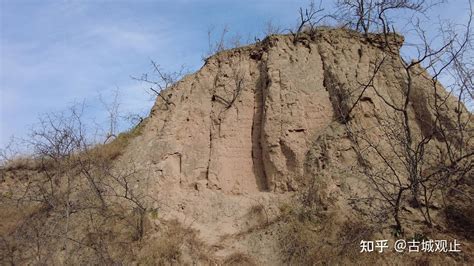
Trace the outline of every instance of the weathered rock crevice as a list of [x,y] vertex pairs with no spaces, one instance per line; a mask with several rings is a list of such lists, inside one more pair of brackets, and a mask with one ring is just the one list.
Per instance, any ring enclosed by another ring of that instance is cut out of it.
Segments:
[[[334,111],[334,119],[337,121],[343,121],[347,107],[348,94],[347,88],[343,88],[337,81],[330,66],[330,64],[327,54],[331,51],[324,51],[321,42],[324,42],[324,39],[317,44],[317,49],[320,56],[321,60],[323,75],[323,85],[324,89],[328,92],[331,104]],[[330,45],[332,44],[326,43]]]
[[264,97],[263,92],[268,84],[266,69],[265,63],[261,61],[258,67],[259,71],[258,70],[259,75],[258,79],[257,84],[254,90],[254,111],[253,113],[251,133],[252,137],[252,150],[253,170],[255,174],[257,180],[257,184],[260,191],[269,191],[269,184],[267,178],[265,166],[263,158],[264,158],[262,143],[262,133],[263,135],[262,127],[263,125],[265,100]]
[[216,107],[216,99],[215,97],[218,84],[219,75],[221,74],[221,63],[218,59],[217,64],[217,68],[218,70],[213,79],[212,86],[209,90],[211,97],[210,101],[209,120],[209,131],[208,129],[209,137],[209,149],[207,166],[206,173],[206,178],[208,182],[208,186],[212,188],[219,188],[216,178],[214,177],[214,173],[211,173],[212,169],[213,149],[214,138],[215,118],[215,113],[214,111]]

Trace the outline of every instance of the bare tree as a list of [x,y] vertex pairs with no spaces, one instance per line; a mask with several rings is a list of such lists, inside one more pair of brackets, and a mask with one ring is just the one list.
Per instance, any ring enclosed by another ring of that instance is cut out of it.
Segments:
[[283,31],[281,27],[274,24],[275,23],[271,20],[268,20],[265,25],[264,34],[266,36],[272,35],[275,34],[279,34],[283,33]]
[[113,138],[116,138],[119,124],[120,93],[118,88],[116,88],[112,93],[112,101],[109,102],[105,100],[101,94],[99,94],[99,99],[102,104],[106,110],[107,111],[109,127],[106,136],[104,143],[108,141]]
[[179,71],[171,72],[165,72],[155,61],[151,60],[151,64],[153,68],[153,72],[157,77],[158,79],[150,78],[148,74],[144,74],[140,77],[131,77],[132,79],[150,84],[152,86],[148,89],[153,92],[155,96],[160,97],[166,104],[166,106],[175,105],[171,100],[170,102],[169,96],[163,96],[162,92],[167,89],[173,86],[186,72],[183,65]]
[[[28,208],[35,206],[40,210],[22,223],[12,235],[5,238],[6,245],[1,245],[2,251],[12,245],[22,245],[21,251],[10,256],[27,256],[31,253],[35,254],[35,260],[39,263],[49,263],[51,259],[50,253],[61,250],[67,262],[77,261],[79,254],[92,254],[97,263],[104,263],[110,260],[107,245],[116,245],[109,240],[102,239],[104,234],[120,225],[128,229],[118,230],[115,234],[123,234],[133,240],[140,240],[145,232],[147,216],[153,210],[152,206],[156,205],[154,199],[136,188],[134,181],[144,177],[145,172],[134,168],[130,170],[119,169],[112,158],[108,156],[107,151],[111,145],[118,145],[113,142],[105,144],[92,143],[86,133],[86,126],[81,122],[85,104],[72,106],[67,112],[46,114],[40,118],[40,122],[32,130],[28,143],[33,152],[32,159],[36,166],[26,169],[31,172],[24,177],[15,179],[15,187],[7,193],[2,193],[0,199],[2,203]],[[129,231],[134,233],[127,236]],[[90,232],[93,236],[84,232]]]
[[232,33],[226,24],[221,31],[217,32],[217,36],[214,36],[216,27],[210,26],[207,32],[208,46],[208,50],[202,57],[203,61],[207,61],[212,55],[217,54],[228,49],[238,48],[239,47],[250,44],[253,41],[259,42],[259,39],[256,37],[251,38],[250,34],[245,38],[241,33],[237,32]]
[[322,0],[317,7],[314,1],[315,0],[311,0],[307,8],[303,9],[301,6],[299,9],[299,18],[298,23],[295,30],[289,30],[293,38],[293,42],[295,43],[299,40],[302,33],[306,31],[308,32],[311,38],[314,38],[316,32],[316,28],[318,24],[326,18],[331,16],[329,15],[323,15],[324,8],[322,8]]
[[236,68],[234,68],[232,74],[232,80],[234,83],[235,89],[232,90],[230,99],[226,99],[226,97],[225,96],[221,96],[216,93],[213,95],[212,100],[220,102],[224,105],[224,109],[220,112],[219,117],[220,117],[222,113],[226,111],[232,107],[237,99],[240,95],[244,87],[244,75],[240,69]]
[[[351,119],[350,118],[352,112],[357,105],[363,98],[365,93],[369,88],[374,87],[374,81],[383,64],[385,60],[384,56],[376,65],[371,76],[370,77],[369,81],[365,83],[362,83],[358,82],[361,88],[359,95],[358,95],[353,103],[349,106],[348,106],[347,110],[343,110],[343,104],[339,105],[340,108],[339,113],[340,118],[341,116],[342,122],[346,122]],[[343,102],[347,100],[352,97],[351,96],[352,92],[350,92],[346,99],[339,99],[339,102]]]
[[107,177],[111,182],[106,182],[107,189],[104,194],[104,197],[114,198],[123,201],[131,206],[133,214],[138,214],[138,221],[133,225],[136,233],[134,237],[137,240],[142,239],[145,233],[145,219],[149,211],[158,211],[151,206],[158,201],[152,197],[145,193],[134,188],[134,180],[143,179],[144,172],[137,169],[134,163],[130,162],[130,167],[123,168],[118,170],[107,168],[103,170]]
[[386,34],[394,30],[393,25],[394,17],[387,14],[390,11],[399,11],[404,12],[411,11],[417,13],[423,13],[431,7],[437,4],[438,2],[428,3],[424,0],[338,0],[336,5],[337,7],[337,12],[334,16],[341,22],[343,26],[362,32],[367,36],[369,32],[381,32]]
[[17,144],[17,140],[13,137],[11,137],[8,142],[4,147],[0,148],[0,165],[4,166],[8,164],[11,160],[17,157],[20,153],[18,150]]
[[226,35],[227,35],[229,31],[228,26],[224,26],[217,39],[214,40],[213,36],[214,28],[212,25],[208,30],[207,32],[208,42],[208,49],[207,54],[203,57],[203,61],[204,60],[212,55],[223,51],[227,49],[226,44]]
[[[453,71],[458,95],[456,105],[456,116],[449,112],[447,106],[452,103],[452,93],[442,93],[438,79],[449,67],[458,68],[466,48],[470,42],[470,18],[463,32],[458,32],[445,39],[438,48],[433,48],[418,22],[413,26],[419,34],[421,45],[417,47],[418,55],[416,59],[408,61],[397,53],[389,53],[396,57],[403,70],[406,81],[401,88],[401,102],[396,102],[384,96],[372,82],[378,71],[374,71],[371,79],[363,88],[347,114],[357,106],[367,89],[372,89],[388,110],[384,117],[378,116],[379,129],[383,137],[381,141],[370,137],[369,130],[359,129],[350,123],[345,126],[355,146],[355,149],[364,173],[372,183],[379,194],[392,208],[397,232],[403,232],[401,219],[399,213],[406,196],[409,196],[408,203],[419,210],[428,226],[433,226],[433,218],[430,212],[433,198],[444,188],[449,187],[473,171],[471,161],[474,154],[470,140],[472,136],[472,123],[471,114],[467,111],[462,102],[468,90],[466,86],[471,78],[468,71]],[[427,114],[418,114],[419,127],[412,120],[411,113],[419,100],[417,82],[422,81],[426,84],[431,84],[431,88],[421,97],[427,97],[427,112],[433,115],[431,119]],[[400,2],[395,1],[397,7],[418,8],[419,3],[415,6],[406,1]],[[370,27],[368,16],[361,22],[357,22],[363,25],[361,29],[365,34]],[[435,141],[443,143],[445,149],[437,149],[433,147]],[[423,70],[422,65],[431,72],[429,73]],[[389,33],[384,31],[385,37]],[[376,5],[387,2],[383,1]]]

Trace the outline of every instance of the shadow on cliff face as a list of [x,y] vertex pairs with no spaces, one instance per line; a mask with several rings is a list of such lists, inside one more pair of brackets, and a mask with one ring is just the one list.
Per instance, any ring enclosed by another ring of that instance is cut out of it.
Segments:
[[446,223],[449,230],[469,240],[474,240],[474,203],[471,197],[474,190],[474,179],[468,177],[467,179],[462,179],[458,188],[456,189],[451,189],[446,197],[447,205],[444,209],[444,213],[446,218]]

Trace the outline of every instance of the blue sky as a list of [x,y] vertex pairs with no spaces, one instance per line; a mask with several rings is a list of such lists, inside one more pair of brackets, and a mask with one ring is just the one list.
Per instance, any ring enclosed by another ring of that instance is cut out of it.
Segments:
[[[0,0],[0,147],[4,145],[11,136],[25,137],[29,129],[41,114],[62,110],[74,102],[85,101],[88,108],[88,119],[102,125],[105,121],[105,110],[97,99],[100,93],[106,98],[114,89],[119,88],[122,113],[147,113],[153,102],[146,92],[146,86],[129,77],[151,72],[150,59],[156,60],[164,69],[172,71],[184,65],[193,72],[203,64],[202,57],[208,50],[208,29],[214,27],[216,34],[225,24],[230,29],[229,37],[238,32],[244,39],[262,35],[266,22],[271,19],[275,24],[289,27],[295,25],[298,7],[307,5],[308,1],[266,0],[262,1],[240,0],[231,1],[219,0],[194,1],[190,0],[159,1],[143,0],[63,0]],[[467,6],[467,1],[452,1],[452,3],[434,11],[436,15],[462,19],[461,13]],[[326,1],[325,5],[328,10],[334,1]]]
[[89,107],[89,117],[99,123],[104,120],[104,110],[97,100],[99,93],[105,96],[118,87],[120,92],[122,113],[133,112],[146,113],[153,104],[145,90],[146,86],[131,79],[131,75],[137,76],[151,71],[150,60],[155,60],[166,69],[172,71],[184,65],[191,70],[196,70],[203,64],[202,57],[208,50],[207,30],[214,26],[216,33],[226,24],[231,31],[254,35],[260,35],[266,21],[273,17],[276,23],[288,24],[292,19],[298,1],[261,1],[257,3],[253,1],[147,1],[143,0],[95,1],[0,0],[1,5],[0,79],[1,100],[0,145],[4,145],[11,135],[23,137],[40,114],[61,110],[75,102],[85,100]]

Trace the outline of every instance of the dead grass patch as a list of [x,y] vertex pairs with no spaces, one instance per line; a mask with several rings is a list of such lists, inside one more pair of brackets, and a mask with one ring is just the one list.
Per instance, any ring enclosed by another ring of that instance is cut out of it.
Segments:
[[197,237],[197,232],[190,228],[185,228],[177,221],[166,221],[154,237],[145,240],[139,249],[138,260],[139,264],[152,265],[184,264],[186,260],[190,260],[193,262],[209,263],[213,262],[211,255],[207,249],[205,244]]
[[285,263],[299,265],[338,264],[336,263],[359,261],[363,258],[369,262],[372,258],[360,253],[359,243],[362,239],[367,240],[371,240],[375,229],[359,219],[347,219],[343,220],[334,213],[317,211],[304,208],[295,204],[295,206],[281,206],[281,212],[282,234],[280,240],[280,245],[282,258]]
[[225,260],[224,259],[223,265],[232,266],[242,265],[246,265],[251,266],[258,265],[251,257],[243,253],[240,252],[229,255]]
[[459,235],[461,235],[467,239],[472,240],[474,239],[474,206],[471,205],[467,206],[449,205],[445,207],[444,211],[446,218],[447,224],[450,230],[451,230]]
[[107,160],[113,160],[117,158],[122,155],[124,150],[129,144],[131,140],[138,136],[142,134],[144,123],[141,123],[134,128],[128,131],[119,134],[114,140],[109,143],[104,144],[100,144],[96,146],[91,150],[91,154],[95,155],[98,159]]

